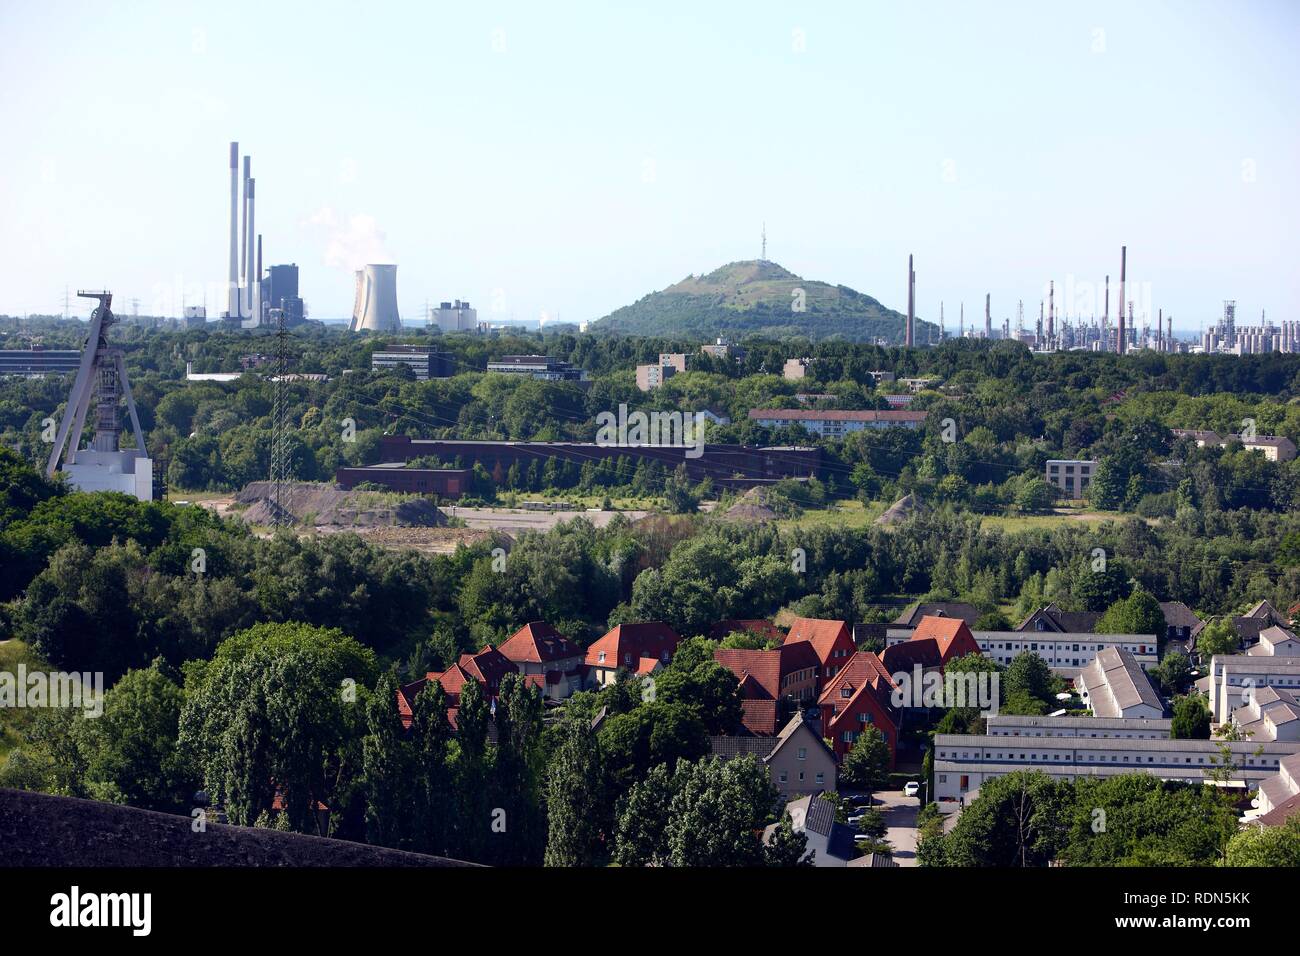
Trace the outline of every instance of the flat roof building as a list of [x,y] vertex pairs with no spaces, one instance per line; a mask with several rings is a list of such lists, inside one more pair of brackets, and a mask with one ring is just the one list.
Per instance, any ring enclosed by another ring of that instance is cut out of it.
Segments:
[[586,381],[587,375],[585,370],[573,367],[570,363],[547,356],[527,355],[508,355],[487,363],[487,372],[524,375],[537,379],[553,381]]
[[824,410],[801,408],[797,409],[750,409],[747,417],[762,427],[779,428],[794,424],[800,425],[814,435],[833,438],[868,429],[879,429],[895,427],[914,429],[921,427],[927,417],[926,413],[900,410]]
[[78,372],[82,352],[76,349],[47,349],[37,346],[28,350],[10,349],[0,350],[0,376],[18,376],[30,378],[40,378],[50,375],[61,375]]
[[372,356],[371,368],[375,371],[389,370],[404,365],[412,369],[417,380],[426,381],[430,379],[452,377],[456,370],[456,361],[452,354],[433,350],[432,348],[412,345],[390,345],[376,350]]
[[1093,460],[1052,460],[1045,462],[1045,478],[1047,483],[1055,487],[1070,499],[1078,499],[1084,497],[1095,473],[1097,462]]

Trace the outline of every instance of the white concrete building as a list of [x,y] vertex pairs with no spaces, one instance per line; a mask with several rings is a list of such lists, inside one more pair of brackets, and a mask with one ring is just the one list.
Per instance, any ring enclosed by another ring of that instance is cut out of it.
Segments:
[[748,414],[749,419],[764,427],[779,428],[794,424],[800,425],[812,434],[824,437],[836,438],[857,431],[898,427],[912,429],[920,428],[927,417],[926,413],[902,410],[820,410],[804,409],[751,409]]
[[[1136,772],[1153,774],[1167,780],[1191,783],[1205,783],[1207,772],[1215,771],[1224,741],[1125,738],[1039,737],[940,734],[935,737],[934,767],[935,777],[934,800],[970,800],[985,780],[1020,771],[1041,771],[1058,780],[1107,777]],[[1300,752],[1300,742],[1227,742],[1237,769],[1230,784],[1254,789],[1277,772],[1282,759]]]
[[1255,803],[1259,813],[1248,815],[1252,822],[1266,826],[1281,825],[1289,817],[1300,812],[1300,753],[1281,759],[1277,774],[1262,782]]
[[1080,671],[1074,683],[1086,706],[1099,718],[1161,718],[1164,712],[1163,704],[1143,669],[1131,653],[1120,648],[1108,647],[1099,651],[1093,661]]
[[1300,701],[1295,693],[1279,687],[1261,687],[1248,694],[1244,705],[1234,710],[1231,716],[1232,721],[1247,738],[1253,741],[1277,740],[1300,741]]
[[1109,648],[1121,649],[1131,655],[1142,668],[1154,667],[1158,662],[1158,648],[1156,635],[1039,632],[1029,631],[974,631],[974,636],[984,654],[1000,664],[1007,665],[1019,654],[1028,651],[1039,654],[1058,675],[1073,677],[1083,668],[1089,666],[1100,651]]
[[1084,496],[1091,482],[1097,466],[1096,460],[1053,460],[1045,462],[1045,481],[1059,490],[1069,499],[1078,499]]
[[1221,724],[1230,719],[1233,711],[1249,703],[1249,695],[1267,687],[1281,688],[1293,692],[1300,690],[1300,656],[1257,656],[1241,654],[1237,655],[1215,655],[1211,660],[1210,673],[1196,682],[1197,689],[1207,695],[1213,721]]
[[1069,716],[1036,716],[994,715],[986,718],[987,735],[993,736],[1117,738],[1169,740],[1172,723],[1170,718],[1135,718],[1131,719]]

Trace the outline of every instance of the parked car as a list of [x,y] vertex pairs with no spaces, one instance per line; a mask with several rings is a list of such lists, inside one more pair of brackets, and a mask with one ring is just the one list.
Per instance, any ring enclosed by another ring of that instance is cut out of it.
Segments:
[[918,796],[920,790],[920,786],[919,782],[912,781],[905,784],[903,791],[905,797],[914,797]]
[[871,806],[874,802],[873,798],[871,794],[854,794],[850,795],[841,795],[842,803],[849,806],[856,807]]

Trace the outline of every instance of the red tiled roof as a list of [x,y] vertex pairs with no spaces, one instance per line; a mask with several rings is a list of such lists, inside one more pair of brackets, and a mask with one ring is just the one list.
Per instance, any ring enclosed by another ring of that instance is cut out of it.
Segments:
[[938,646],[941,658],[946,662],[953,650],[958,651],[957,656],[967,653],[978,652],[978,645],[965,621],[953,618],[934,616],[925,616],[913,631],[910,640],[934,639]]
[[870,422],[874,421],[895,422],[923,422],[926,418],[928,413],[919,411],[879,410],[826,410],[804,409],[750,409],[747,417],[752,420],[817,420]]
[[517,663],[543,663],[582,655],[582,651],[575,643],[559,633],[547,623],[538,621],[526,624],[500,646],[499,651],[508,659]]
[[773,736],[777,733],[778,705],[775,700],[751,699],[744,699],[742,703],[742,725],[751,733],[761,736]]
[[455,714],[458,708],[460,692],[468,680],[477,680],[489,695],[495,695],[501,679],[508,673],[518,672],[516,666],[489,643],[484,649],[473,655],[466,653],[462,654],[457,662],[443,672],[429,672],[425,678],[400,687],[397,692],[399,713],[404,725],[409,727],[413,718],[413,709],[415,698],[430,680],[437,680],[447,696],[449,719],[455,729]]
[[742,692],[747,698],[758,697],[761,688],[762,699],[777,700],[781,695],[781,678],[795,671],[811,668],[816,669],[820,664],[812,644],[807,641],[796,641],[771,650],[758,650],[719,648],[714,653],[714,659],[733,672],[742,685]]
[[[670,659],[681,638],[664,622],[638,622],[618,625],[587,648],[585,663],[589,666],[608,668],[626,667],[633,670],[641,657],[654,657],[662,660],[666,653]],[[605,660],[600,659],[600,652],[605,652]]]
[[852,640],[846,622],[837,620],[797,618],[792,623],[784,643],[791,644],[800,641],[807,641],[813,645],[820,663],[824,664],[828,662],[837,642],[846,642],[851,646]]
[[839,672],[829,679],[818,700],[819,704],[848,699],[842,697],[841,690],[847,686],[853,689],[855,695],[864,686],[872,687],[877,696],[886,707],[890,707],[889,698],[895,685],[885,665],[874,652],[856,652]]

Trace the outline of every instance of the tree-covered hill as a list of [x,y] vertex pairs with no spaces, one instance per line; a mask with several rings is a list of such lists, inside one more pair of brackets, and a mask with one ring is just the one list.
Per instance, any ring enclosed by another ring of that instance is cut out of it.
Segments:
[[[803,278],[768,260],[732,262],[704,276],[692,275],[663,290],[649,294],[595,322],[592,330],[644,335],[703,337],[757,335],[776,337],[799,336],[814,340],[837,339],[872,342],[879,338],[891,344],[903,343],[906,315],[885,307],[874,298],[847,287]],[[928,342],[935,325],[917,320],[916,341]]]

